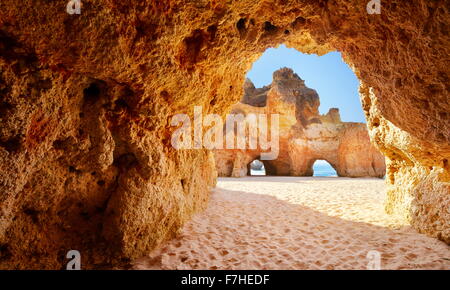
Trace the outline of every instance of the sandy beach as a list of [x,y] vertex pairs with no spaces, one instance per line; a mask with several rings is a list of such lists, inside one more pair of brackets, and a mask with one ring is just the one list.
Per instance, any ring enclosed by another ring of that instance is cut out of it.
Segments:
[[180,236],[149,255],[133,262],[132,269],[366,269],[372,258],[368,255],[369,251],[378,251],[381,258],[380,269],[450,269],[450,247],[441,241],[418,233],[398,217],[387,215],[383,207],[385,185],[383,180],[374,178],[298,177],[262,177],[219,178],[217,188],[212,192],[208,207],[204,212],[198,214],[184,226]]

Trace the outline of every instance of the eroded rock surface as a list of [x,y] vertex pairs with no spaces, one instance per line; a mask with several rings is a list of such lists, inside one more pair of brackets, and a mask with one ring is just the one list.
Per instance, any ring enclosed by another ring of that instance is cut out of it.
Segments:
[[81,15],[66,13],[67,1],[19,1],[7,0],[0,3],[0,268],[64,268],[67,261],[65,254],[73,248],[82,253],[82,267],[106,267],[144,255],[175,234],[183,223],[206,205],[209,189],[215,184],[215,168],[212,154],[204,150],[177,151],[170,146],[171,127],[168,120],[176,113],[192,113],[192,105],[203,106],[205,113],[225,114],[241,97],[245,75],[252,63],[268,48],[283,43],[302,52],[322,54],[334,50],[339,50],[361,81],[361,96],[372,142],[388,157],[387,178],[389,186],[387,209],[403,214],[420,231],[450,243],[450,164],[450,118],[448,58],[450,45],[448,37],[449,15],[447,1],[428,1],[422,0],[382,2],[382,14],[368,15],[365,1],[291,1],[277,0],[211,1],[83,0]]
[[[279,114],[280,122],[279,132],[280,137],[279,156],[273,160],[262,160],[267,175],[302,176],[311,176],[313,172],[313,165],[316,160],[327,160],[336,171],[339,176],[352,177],[383,177],[385,173],[385,164],[384,157],[370,142],[366,125],[361,123],[342,122],[337,108],[332,108],[326,115],[320,115],[318,110],[320,103],[318,94],[313,90],[305,86],[304,81],[289,68],[284,68],[274,72],[272,85],[257,90],[248,78],[244,86],[244,95],[241,102],[232,107],[231,112],[239,113],[245,116],[264,114]],[[241,177],[249,174],[251,161],[261,159],[261,152],[266,151],[259,148],[255,150],[221,149],[215,151],[216,166],[219,176],[226,176]],[[269,139],[272,134],[268,132]],[[225,143],[223,148],[227,148]]]

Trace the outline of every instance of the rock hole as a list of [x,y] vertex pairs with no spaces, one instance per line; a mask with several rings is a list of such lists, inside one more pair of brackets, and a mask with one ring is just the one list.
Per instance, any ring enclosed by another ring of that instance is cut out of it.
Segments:
[[122,98],[117,99],[114,103],[116,108],[117,109],[128,109],[129,107],[128,103]]
[[68,170],[69,168],[69,172],[74,173],[76,173],[78,170],[73,166],[69,166]]
[[160,97],[168,103],[171,104],[173,102],[173,98],[171,96],[166,90],[162,90],[160,93]]
[[375,127],[375,128],[380,126],[380,122],[379,118],[374,118],[373,123],[372,121],[372,126]]
[[397,4],[395,3],[391,3],[389,9],[389,10],[394,11],[398,10],[397,9]]
[[48,90],[52,88],[52,83],[51,79],[44,79],[40,81],[39,80],[39,84],[40,88],[44,90]]
[[441,142],[446,141],[446,138],[443,133],[440,133],[436,136],[439,142],[440,140]]
[[80,214],[85,220],[88,220],[89,218],[89,213],[88,212],[84,210],[85,211],[81,211]]
[[9,111],[14,108],[13,107],[10,103],[6,102],[0,102],[0,117],[5,116],[7,115],[8,111]]
[[65,146],[64,147],[65,143],[64,140],[55,140],[53,143],[53,148],[59,150],[64,148]]
[[425,100],[422,100],[422,105],[424,109],[428,110],[430,108],[430,104],[429,101]]
[[4,243],[5,244],[0,244],[0,260],[3,260],[8,259],[12,256],[10,251],[9,246],[8,244]]
[[104,186],[105,185],[105,181],[104,180],[101,180],[97,181],[97,184],[100,186]]
[[211,42],[216,38],[217,30],[217,26],[215,25],[210,25],[207,29],[207,31],[209,35],[209,41]]
[[27,208],[23,210],[23,213],[31,218],[34,223],[38,223],[38,216],[39,212],[38,211],[31,208]]
[[266,170],[263,162],[257,159],[255,159],[247,165],[247,175],[252,176],[258,176],[260,175],[265,176],[266,174]]
[[295,29],[297,29],[305,25],[306,21],[306,19],[302,17],[297,17],[294,22],[293,22],[291,26]]
[[264,31],[269,32],[267,33],[272,33],[277,31],[278,28],[270,22],[268,21],[266,21],[263,26]]
[[185,68],[189,71],[192,70],[194,65],[199,61],[201,49],[204,45],[205,39],[204,32],[199,29],[193,31],[191,36],[185,38],[183,42],[183,46],[178,56],[179,60],[181,66]]
[[88,87],[83,90],[83,95],[85,103],[90,103],[90,104],[94,103],[99,99],[100,95],[100,89],[96,83],[91,83]]
[[432,84],[427,87],[428,91],[432,96],[439,95],[442,93],[442,87],[440,85],[436,84]]
[[187,183],[186,179],[182,179],[180,180],[181,184],[182,187],[184,192],[186,193],[187,191]]
[[371,100],[369,96],[365,95],[362,100],[362,106],[364,111],[369,112],[371,105]]

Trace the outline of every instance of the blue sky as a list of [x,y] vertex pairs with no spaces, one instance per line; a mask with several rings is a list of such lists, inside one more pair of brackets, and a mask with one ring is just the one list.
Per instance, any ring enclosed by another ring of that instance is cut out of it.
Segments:
[[308,55],[281,45],[280,47],[268,49],[253,65],[252,69],[248,72],[247,77],[250,78],[257,88],[270,84],[272,80],[272,73],[276,70],[283,67],[291,67],[305,82],[306,86],[316,90],[319,95],[321,104],[319,108],[320,113],[324,114],[328,112],[329,108],[336,107],[340,109],[341,119],[347,122],[365,122],[364,114],[361,105],[358,92],[359,82],[354,73],[342,59],[340,53],[336,52],[332,52],[320,57],[316,55]]

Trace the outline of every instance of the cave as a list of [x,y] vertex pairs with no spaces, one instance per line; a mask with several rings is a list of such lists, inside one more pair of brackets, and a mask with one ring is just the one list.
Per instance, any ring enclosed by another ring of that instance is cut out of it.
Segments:
[[360,95],[372,144],[386,156],[387,212],[399,214],[420,232],[450,243],[450,114],[448,65],[444,60],[449,54],[448,36],[449,14],[447,2],[419,0],[383,2],[382,14],[367,14],[365,1],[287,1],[283,0],[251,1],[141,1],[83,0],[81,14],[67,14],[65,1],[40,1],[38,10],[31,2],[10,1],[1,3],[0,34],[0,269],[61,269],[67,264],[66,253],[74,249],[81,251],[84,268],[112,268],[143,256],[177,235],[183,224],[205,207],[217,177],[213,153],[209,150],[175,150],[169,142],[173,129],[168,121],[176,114],[192,115],[191,105],[202,106],[204,113],[223,115],[241,98],[245,76],[251,65],[267,48],[284,44],[301,52],[320,55],[338,50],[361,82]]

